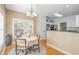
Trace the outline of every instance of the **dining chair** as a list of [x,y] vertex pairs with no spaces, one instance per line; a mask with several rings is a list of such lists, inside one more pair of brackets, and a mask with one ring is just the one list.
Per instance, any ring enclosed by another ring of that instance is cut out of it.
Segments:
[[28,44],[28,49],[30,53],[36,49],[33,48],[33,44],[34,45],[36,41],[29,41]]
[[15,48],[16,52],[16,56],[17,55],[21,52],[25,54],[27,54],[27,49],[26,40],[24,39],[17,39],[15,40],[16,44],[16,50]]
[[34,45],[33,44],[33,49],[35,50],[39,50],[37,51],[40,52],[40,41],[39,43],[40,39],[40,35],[39,34],[37,35],[38,39]]

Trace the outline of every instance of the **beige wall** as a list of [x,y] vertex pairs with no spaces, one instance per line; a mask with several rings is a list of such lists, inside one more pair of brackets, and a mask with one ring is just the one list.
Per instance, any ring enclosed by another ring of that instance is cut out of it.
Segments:
[[40,22],[39,17],[37,17],[35,18],[35,22],[36,26],[35,24],[36,29],[36,33],[39,33],[40,29]]
[[2,4],[0,4],[0,11],[5,17],[6,10],[4,5]]
[[66,32],[54,31],[48,31],[47,34],[47,40],[50,45],[51,43],[51,45],[59,48],[62,49],[62,50],[72,54],[79,54],[79,33],[70,32]]
[[7,28],[7,34],[10,33],[11,35],[12,31],[12,18],[17,18],[29,20],[33,20],[34,22],[34,31],[35,33],[38,29],[37,30],[38,25],[37,27],[38,23],[37,24],[38,20],[38,17],[28,17],[24,14],[22,13],[9,10],[7,10],[7,16],[6,14],[7,20],[7,25],[6,23],[7,27],[6,30]]

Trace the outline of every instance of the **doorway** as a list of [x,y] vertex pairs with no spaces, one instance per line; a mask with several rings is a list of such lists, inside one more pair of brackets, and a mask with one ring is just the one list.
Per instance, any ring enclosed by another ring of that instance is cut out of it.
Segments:
[[67,23],[60,23],[60,31],[66,31],[67,29]]

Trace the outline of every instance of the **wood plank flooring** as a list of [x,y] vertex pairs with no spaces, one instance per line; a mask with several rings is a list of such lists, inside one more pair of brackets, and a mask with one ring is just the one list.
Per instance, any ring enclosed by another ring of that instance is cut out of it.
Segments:
[[15,44],[11,44],[11,45],[6,47],[5,50],[4,54],[8,54],[14,47],[15,49]]
[[41,42],[40,43],[45,46],[46,49],[47,47],[47,55],[65,55],[65,54],[51,47],[46,44],[48,42],[45,40],[41,40]]
[[[40,40],[40,44],[42,44],[47,50],[47,55],[63,55],[65,54],[61,52],[49,46],[48,47],[46,43],[48,42],[45,40]],[[5,50],[4,54],[8,54],[14,47],[15,49],[15,44],[11,44],[11,45],[5,48]]]

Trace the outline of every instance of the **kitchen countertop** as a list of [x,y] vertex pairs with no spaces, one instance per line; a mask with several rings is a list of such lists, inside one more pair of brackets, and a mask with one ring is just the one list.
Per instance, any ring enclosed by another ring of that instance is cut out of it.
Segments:
[[55,30],[53,31],[64,32],[68,32],[79,33],[78,31],[65,31]]

